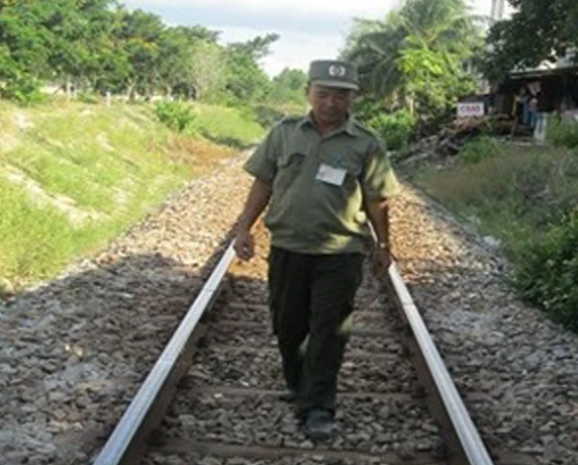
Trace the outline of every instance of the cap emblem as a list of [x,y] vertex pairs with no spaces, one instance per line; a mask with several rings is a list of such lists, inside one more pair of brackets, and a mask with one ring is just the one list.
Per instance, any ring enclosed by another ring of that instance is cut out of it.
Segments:
[[347,72],[345,67],[341,65],[331,65],[329,68],[329,75],[333,77],[337,77],[341,78],[345,76]]

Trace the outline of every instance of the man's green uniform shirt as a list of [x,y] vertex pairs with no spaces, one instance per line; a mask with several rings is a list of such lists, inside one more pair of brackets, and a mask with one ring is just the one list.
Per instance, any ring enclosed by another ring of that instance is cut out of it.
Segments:
[[[272,246],[299,253],[314,254],[354,253],[365,252],[370,232],[363,208],[363,197],[372,200],[385,199],[396,194],[399,187],[394,173],[391,168],[384,144],[371,132],[364,128],[352,118],[348,119],[340,129],[323,137],[315,130],[312,115],[299,118],[287,118],[273,128],[264,141],[246,163],[245,169],[262,182],[271,186],[272,194],[265,222],[271,232]],[[322,164],[346,171],[345,177],[341,185],[335,185],[316,179]]]

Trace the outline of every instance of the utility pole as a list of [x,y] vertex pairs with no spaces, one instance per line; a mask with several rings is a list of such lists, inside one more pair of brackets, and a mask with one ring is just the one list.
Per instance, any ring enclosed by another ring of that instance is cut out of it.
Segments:
[[491,21],[492,25],[493,24],[503,19],[505,11],[505,0],[492,0]]

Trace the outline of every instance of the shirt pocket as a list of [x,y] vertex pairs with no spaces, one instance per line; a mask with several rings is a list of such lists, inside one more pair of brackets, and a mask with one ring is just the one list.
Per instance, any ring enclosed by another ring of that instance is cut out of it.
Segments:
[[277,174],[273,188],[280,193],[285,193],[291,186],[302,171],[306,156],[302,153],[298,152],[290,152],[280,157],[277,168]]
[[361,174],[363,168],[361,162],[357,159],[352,157],[348,157],[341,160],[341,165],[347,172],[348,176],[355,180],[359,178]]

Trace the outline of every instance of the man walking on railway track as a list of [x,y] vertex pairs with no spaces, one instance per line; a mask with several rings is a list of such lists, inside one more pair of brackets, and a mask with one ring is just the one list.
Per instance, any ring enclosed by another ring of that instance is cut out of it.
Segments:
[[380,260],[387,266],[390,262],[389,227],[387,199],[396,193],[398,186],[383,144],[375,134],[361,126],[350,113],[358,85],[357,71],[350,63],[331,60],[319,60],[311,63],[307,91],[311,112],[303,117],[286,118],[274,127],[244,167],[255,179],[238,224],[235,246],[236,253],[242,260],[249,260],[255,254],[251,227],[268,205],[265,222],[271,234],[268,278],[273,326],[282,356],[284,373],[290,396],[296,401],[299,418],[303,420],[306,434],[314,440],[327,440],[333,431],[337,377],[342,362],[355,295],[362,278],[362,264],[371,240],[370,221],[377,235]]

